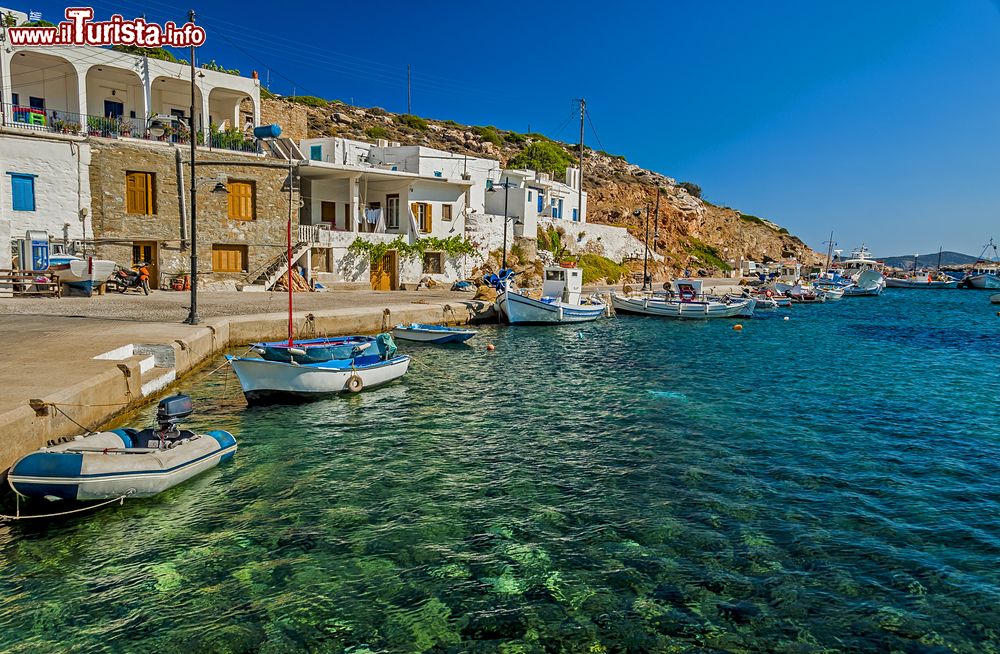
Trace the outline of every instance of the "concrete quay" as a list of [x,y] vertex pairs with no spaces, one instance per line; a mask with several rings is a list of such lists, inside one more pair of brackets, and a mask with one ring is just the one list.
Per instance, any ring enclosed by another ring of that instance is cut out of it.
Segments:
[[[223,350],[261,340],[277,340],[287,336],[287,294],[201,293],[199,299],[200,326],[181,323],[188,313],[187,293],[154,292],[150,297],[110,295],[91,298],[37,299],[0,299],[0,443],[0,471],[5,471],[21,456],[58,439],[82,433],[80,425],[93,429],[161,394],[177,380]],[[485,307],[470,300],[471,294],[446,291],[390,292],[353,291],[321,294],[297,294],[294,321],[297,338],[356,333],[374,333],[403,322],[465,324]]]

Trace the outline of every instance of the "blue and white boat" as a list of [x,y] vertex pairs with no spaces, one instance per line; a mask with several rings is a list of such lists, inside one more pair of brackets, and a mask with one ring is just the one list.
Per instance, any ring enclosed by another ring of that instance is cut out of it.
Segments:
[[377,336],[358,336],[349,336],[294,340],[290,344],[288,340],[273,342],[266,342],[256,343],[251,346],[252,350],[266,360],[284,362],[309,363],[315,363],[338,359],[348,359],[358,356],[376,342]]
[[397,339],[436,344],[462,343],[474,337],[478,333],[474,330],[462,328],[416,323],[412,323],[408,325],[396,325],[392,332],[393,337]]
[[582,270],[563,266],[545,267],[542,297],[536,300],[518,292],[513,288],[513,271],[503,270],[500,275],[487,275],[486,282],[499,290],[495,306],[500,317],[510,324],[562,324],[586,322],[596,320],[607,312],[606,304],[595,301],[582,301]]
[[231,458],[237,450],[237,443],[230,432],[216,430],[201,434],[178,429],[176,425],[193,412],[189,396],[178,395],[162,399],[157,410],[157,427],[141,430],[126,428],[79,436],[72,440],[38,450],[19,459],[8,473],[8,484],[21,496],[54,500],[95,501],[127,497],[146,497],[155,495],[181,483]]
[[83,291],[91,295],[93,290],[106,282],[114,272],[116,264],[112,261],[96,259],[90,256],[86,259],[66,254],[54,254],[49,259],[48,270],[58,275],[60,283]]

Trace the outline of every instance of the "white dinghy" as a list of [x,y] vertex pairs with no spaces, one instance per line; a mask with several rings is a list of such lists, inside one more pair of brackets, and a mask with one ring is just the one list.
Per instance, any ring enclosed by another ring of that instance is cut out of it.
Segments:
[[671,281],[671,293],[624,294],[612,293],[612,304],[617,313],[644,315],[678,319],[697,319],[747,317],[752,316],[757,302],[752,298],[708,298],[702,292],[702,280],[680,279]]
[[24,497],[54,500],[96,501],[128,497],[150,497],[175,486],[231,458],[237,450],[237,443],[230,432],[216,430],[201,434],[178,429],[176,425],[193,412],[189,396],[177,395],[160,400],[157,412],[157,427],[143,430],[126,428],[85,435],[55,446],[42,448],[18,460],[8,473],[8,482],[14,491]]
[[510,324],[561,324],[593,321],[605,314],[607,310],[606,305],[596,301],[582,300],[582,270],[574,267],[566,266],[553,266],[544,268],[544,280],[541,298],[536,300],[520,293],[512,288],[513,271],[501,271],[501,275],[489,275],[486,279],[487,283],[497,288],[498,294],[495,306],[499,315]]

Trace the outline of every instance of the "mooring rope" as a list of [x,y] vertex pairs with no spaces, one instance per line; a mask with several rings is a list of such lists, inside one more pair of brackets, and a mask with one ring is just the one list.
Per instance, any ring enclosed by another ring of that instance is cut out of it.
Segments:
[[125,499],[136,493],[136,489],[132,488],[122,495],[95,505],[91,505],[63,512],[56,513],[22,516],[20,513],[20,495],[16,495],[16,515],[13,516],[0,514],[0,521],[13,521],[40,518],[50,518],[63,516],[93,510],[118,501],[122,506]]

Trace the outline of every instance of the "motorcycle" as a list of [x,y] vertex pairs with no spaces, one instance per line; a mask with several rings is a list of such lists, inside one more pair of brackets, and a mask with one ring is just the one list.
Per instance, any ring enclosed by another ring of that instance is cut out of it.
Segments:
[[146,296],[150,293],[148,264],[144,262],[138,262],[130,269],[121,266],[117,266],[111,280],[117,285],[118,292],[124,293],[131,289],[141,289]]

